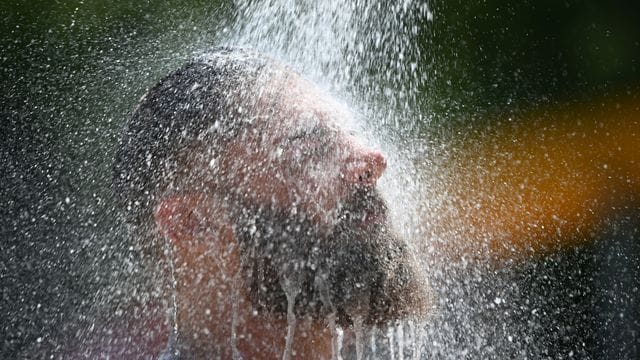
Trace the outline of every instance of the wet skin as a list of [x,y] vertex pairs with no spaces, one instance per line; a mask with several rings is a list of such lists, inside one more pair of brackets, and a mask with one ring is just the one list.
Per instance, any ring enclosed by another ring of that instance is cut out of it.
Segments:
[[[340,203],[353,194],[358,187],[373,188],[386,168],[386,160],[381,152],[365,146],[345,126],[354,118],[345,106],[306,80],[294,74],[270,84],[274,91],[258,102],[257,125],[230,146],[223,165],[224,172],[231,175],[223,186],[250,197],[253,202],[278,209],[304,212],[328,232],[335,223]],[[287,101],[277,101],[280,99],[291,99]]]
[[[385,204],[375,191],[375,184],[386,168],[385,157],[378,151],[365,146],[343,126],[352,116],[347,108],[309,82],[292,73],[286,73],[269,84],[252,109],[253,124],[227,147],[216,170],[216,176],[205,180],[217,190],[165,197],[156,208],[156,221],[161,231],[174,243],[178,283],[179,302],[188,305],[178,306],[178,322],[184,333],[190,334],[189,347],[201,351],[194,356],[206,356],[216,352],[230,358],[236,350],[245,358],[277,358],[282,356],[287,326],[283,281],[300,272],[306,277],[299,294],[296,311],[297,323],[293,345],[294,354],[302,358],[331,358],[331,333],[325,318],[331,312],[342,312],[342,325],[349,325],[354,315],[366,317],[372,323],[411,314],[420,315],[426,310],[423,284],[417,266],[409,260],[404,243],[388,234]],[[382,300],[365,308],[360,303],[361,294],[353,291],[364,283],[367,295]],[[309,260],[309,250],[317,247],[322,255],[315,263]],[[330,294],[317,287],[318,279],[328,281]],[[286,237],[292,228],[301,229],[306,236]],[[259,238],[259,233],[279,229],[270,237]],[[255,228],[248,221],[259,220]],[[288,251],[273,252],[274,247]]]

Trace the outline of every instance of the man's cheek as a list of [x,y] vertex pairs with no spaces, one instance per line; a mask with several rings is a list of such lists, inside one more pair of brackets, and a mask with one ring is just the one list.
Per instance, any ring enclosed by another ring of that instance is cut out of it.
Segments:
[[[297,180],[296,185],[291,188],[296,194],[296,198],[299,202],[298,207],[312,215],[321,215],[325,217],[331,218],[333,214],[337,212],[338,205],[344,195],[341,189],[339,179],[336,175],[336,168],[316,163],[312,163],[303,169],[301,175]],[[325,222],[331,220],[327,218]]]
[[324,161],[316,162],[307,169],[307,176],[315,180],[319,192],[318,196],[329,197],[336,199],[342,198],[346,196],[349,190],[345,186],[341,170],[341,165],[339,159],[324,159]]

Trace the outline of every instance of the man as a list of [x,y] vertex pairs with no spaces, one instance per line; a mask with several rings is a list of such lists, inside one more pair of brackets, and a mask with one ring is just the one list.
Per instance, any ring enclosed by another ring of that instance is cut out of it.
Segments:
[[[353,117],[349,110],[288,67],[248,50],[220,49],[195,60],[165,78],[145,95],[127,123],[117,156],[114,179],[134,241],[144,253],[150,269],[166,282],[140,297],[129,323],[91,353],[124,357],[203,358],[331,358],[335,325],[381,324],[397,318],[424,316],[428,303],[424,277],[406,243],[395,236],[387,219],[385,203],[375,188],[387,164],[382,154],[361,144],[344,126]],[[168,317],[161,317],[162,300],[152,300],[157,292],[157,299],[167,299]]]

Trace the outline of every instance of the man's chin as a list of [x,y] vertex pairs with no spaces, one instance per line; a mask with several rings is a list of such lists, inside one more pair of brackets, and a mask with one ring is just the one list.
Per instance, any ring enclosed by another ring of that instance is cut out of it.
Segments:
[[369,231],[373,233],[377,229],[387,225],[387,207],[386,203],[379,193],[374,189],[359,189],[348,199],[343,203],[340,210],[337,215],[336,225],[348,223],[350,226],[365,232]]
[[337,310],[339,323],[344,326],[352,324],[357,316],[367,324],[378,325],[405,318],[421,318],[427,314],[430,302],[426,278],[423,271],[406,243],[391,231],[391,226],[383,212],[379,218],[365,219],[360,228],[348,242],[338,237],[338,243],[351,245],[342,245],[333,250],[334,254],[328,258],[333,260],[334,267],[326,269],[332,288],[333,300]]
[[279,316],[286,315],[288,296],[283,284],[294,284],[296,293],[294,310],[297,315],[325,318],[334,313],[339,324],[344,326],[352,324],[356,316],[361,317],[366,324],[379,324],[409,316],[424,316],[429,301],[424,275],[405,242],[391,232],[384,202],[378,194],[363,194],[342,209],[336,225],[329,235],[320,232],[310,219],[292,219],[288,216],[262,211],[256,213],[250,225],[238,226],[242,231],[238,232],[245,283],[250,290],[251,298],[255,308]]

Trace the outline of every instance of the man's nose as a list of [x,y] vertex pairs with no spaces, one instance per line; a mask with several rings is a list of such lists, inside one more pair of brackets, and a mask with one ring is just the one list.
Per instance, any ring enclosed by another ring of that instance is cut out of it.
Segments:
[[355,150],[348,159],[343,174],[345,179],[350,185],[374,186],[385,170],[387,165],[384,155],[379,151],[362,147]]

